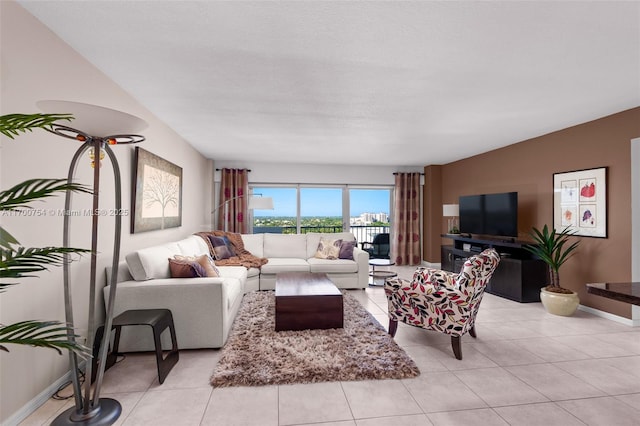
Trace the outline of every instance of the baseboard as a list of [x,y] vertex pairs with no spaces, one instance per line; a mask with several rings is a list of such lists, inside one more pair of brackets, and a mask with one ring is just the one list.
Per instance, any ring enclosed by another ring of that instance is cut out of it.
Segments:
[[433,263],[422,260],[421,265],[429,268],[437,269],[441,269],[441,263]]
[[594,315],[600,317],[620,323],[627,326],[637,327],[640,326],[640,319],[631,319],[612,314],[607,312],[583,305],[579,305],[578,309],[580,310]]
[[[16,426],[26,419],[30,415],[34,412],[48,400],[62,385],[71,380],[71,369],[66,374],[57,380],[45,389],[2,423],[2,426]],[[84,370],[84,361],[78,365],[81,370]]]

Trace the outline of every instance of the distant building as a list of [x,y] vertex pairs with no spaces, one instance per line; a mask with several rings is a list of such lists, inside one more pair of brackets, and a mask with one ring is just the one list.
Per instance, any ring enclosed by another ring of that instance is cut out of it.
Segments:
[[350,217],[350,224],[356,226],[367,226],[375,222],[389,223],[389,218],[388,214],[383,212],[378,213],[364,212],[359,217]]

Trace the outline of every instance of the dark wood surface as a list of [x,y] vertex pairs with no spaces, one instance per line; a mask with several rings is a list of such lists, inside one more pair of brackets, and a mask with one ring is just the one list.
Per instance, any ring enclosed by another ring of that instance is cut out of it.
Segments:
[[324,273],[285,272],[276,274],[275,307],[275,331],[316,329],[342,328],[344,315],[342,293]]
[[593,283],[587,284],[587,292],[593,294],[628,303],[640,305],[640,282],[622,282],[618,283]]
[[[540,302],[540,289],[547,285],[547,268],[544,262],[535,258],[522,247],[529,242],[510,238],[506,239],[476,238],[463,237],[459,235],[446,234],[442,236],[453,240],[453,245],[442,245],[441,250],[441,269],[456,273],[460,272],[466,258],[473,256],[490,247],[495,248],[501,256],[501,260],[492,277],[487,284],[486,292],[520,302]],[[465,243],[470,245],[469,252],[463,249]]]

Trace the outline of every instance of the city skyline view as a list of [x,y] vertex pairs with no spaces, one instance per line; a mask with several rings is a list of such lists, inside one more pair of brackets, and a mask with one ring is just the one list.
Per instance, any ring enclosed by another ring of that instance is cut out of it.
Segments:
[[[301,187],[300,192],[300,217],[342,217],[342,188],[307,188]],[[390,189],[349,189],[350,217],[358,217],[364,213],[384,213],[388,215],[390,211]],[[254,217],[297,217],[297,188],[283,188],[253,187],[253,193],[273,198],[274,210],[253,210]]]

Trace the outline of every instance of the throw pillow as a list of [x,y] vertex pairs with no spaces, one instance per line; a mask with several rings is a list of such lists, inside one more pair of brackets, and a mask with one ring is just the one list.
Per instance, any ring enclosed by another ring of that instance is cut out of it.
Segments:
[[220,272],[215,265],[213,260],[210,255],[204,254],[197,257],[196,260],[203,268],[206,272],[207,277],[220,277]]
[[185,278],[206,277],[206,272],[202,266],[198,262],[192,261],[173,259],[169,258],[169,264],[171,276],[173,278]]
[[323,237],[321,237],[315,256],[316,258],[325,259],[329,259],[333,260],[338,258],[342,241],[341,239],[333,240],[326,239]]
[[208,237],[210,241],[213,248],[213,255],[216,260],[220,260],[227,259],[233,256],[231,252],[227,246],[223,238],[211,235]]
[[353,260],[354,258],[353,253],[356,242],[354,241],[344,241],[343,239],[340,249],[338,258],[341,259],[346,259]]
[[223,239],[227,248],[231,254],[231,258],[232,257],[238,256],[237,255],[235,251],[234,246],[231,242],[227,236],[222,236]]
[[220,272],[215,265],[213,260],[209,254],[205,254],[198,256],[194,256],[174,255],[174,259],[183,261],[192,262],[196,262],[202,267],[205,272],[204,276],[209,277],[220,277]]

